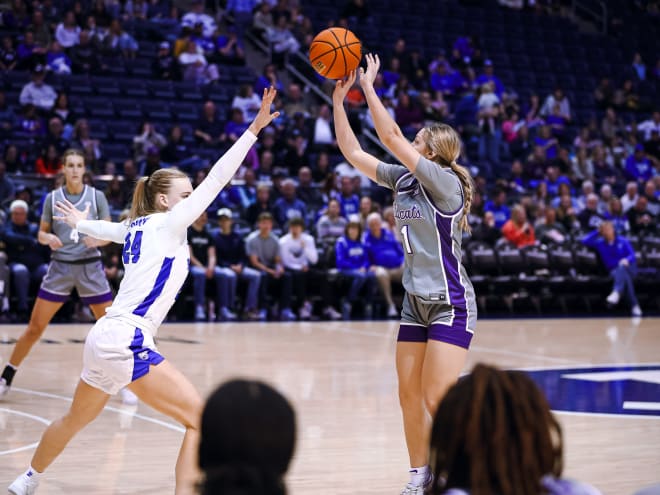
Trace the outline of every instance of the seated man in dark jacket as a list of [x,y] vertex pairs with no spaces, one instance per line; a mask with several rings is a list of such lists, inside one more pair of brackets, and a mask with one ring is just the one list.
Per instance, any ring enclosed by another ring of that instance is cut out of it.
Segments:
[[47,271],[47,261],[43,247],[37,242],[38,228],[37,224],[28,222],[28,204],[22,200],[14,200],[10,206],[10,220],[5,226],[3,237],[7,253],[13,285],[17,299],[17,314],[21,320],[26,318],[28,313],[28,293],[31,282],[39,283]]
[[247,259],[244,240],[238,234],[232,230],[232,211],[226,208],[222,208],[217,212],[220,229],[215,241],[217,264],[225,275],[230,279],[228,299],[230,307],[234,307],[234,301],[236,293],[237,279],[243,279],[247,284],[247,292],[244,306],[245,318],[252,320],[260,319],[258,308],[258,298],[261,279],[261,272],[246,265]]

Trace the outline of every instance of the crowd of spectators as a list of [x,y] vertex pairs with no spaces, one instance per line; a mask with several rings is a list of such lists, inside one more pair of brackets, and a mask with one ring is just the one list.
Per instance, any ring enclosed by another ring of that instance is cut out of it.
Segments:
[[[197,319],[311,318],[314,313],[333,319],[371,314],[377,300],[383,316],[395,316],[398,310],[390,288],[400,282],[402,258],[389,194],[350,167],[338,154],[329,105],[311,97],[301,82],[282,83],[282,69],[276,62],[263,66],[252,83],[241,83],[225,105],[212,98],[197,104],[197,122],[135,122],[122,162],[109,161],[104,140],[97,138],[91,120],[72,109],[67,92],[59,92],[47,82],[51,74],[101,74],[112,69],[113,60],[130,61],[140,54],[141,33],[160,33],[150,69],[153,80],[183,80],[207,87],[217,85],[224,67],[247,64],[244,33],[251,29],[278,52],[305,51],[317,29],[299,6],[228,2],[225,12],[210,12],[197,0],[183,13],[163,2],[96,2],[88,11],[79,1],[67,12],[48,0],[28,4],[18,0],[2,16],[3,34],[0,71],[29,71],[30,79],[13,102],[0,90],[0,137],[4,143],[0,164],[0,199],[4,210],[4,241],[10,267],[16,262],[11,250],[14,199],[28,203],[28,222],[38,222],[41,194],[22,184],[21,174],[36,174],[56,183],[62,152],[69,147],[83,148],[90,171],[88,182],[103,174],[113,178],[95,182],[105,189],[115,220],[129,204],[133,180],[159,168],[177,166],[191,175],[195,184],[203,178],[213,157],[218,156],[245,130],[258,107],[262,88],[273,84],[280,92],[275,104],[281,115],[252,149],[232,186],[223,190],[210,209],[211,224],[201,228],[211,236],[204,242],[217,252],[214,258],[203,250],[194,253],[192,270]],[[611,221],[618,236],[649,236],[657,234],[660,209],[660,107],[635,92],[640,80],[660,81],[657,65],[647,66],[639,53],[632,53],[629,72],[602,79],[593,92],[595,104],[590,120],[578,119],[562,86],[543,95],[504,85],[477,36],[460,36],[449,49],[432,54],[409,48],[403,37],[382,53],[383,69],[375,85],[387,108],[406,134],[412,137],[422,126],[438,120],[449,122],[460,131],[466,145],[460,162],[470,168],[477,185],[470,218],[472,240],[494,245],[505,241],[515,246],[576,240],[598,228],[603,220]],[[366,0],[349,0],[337,24],[372,22]],[[349,95],[351,120],[358,126],[371,126],[359,88]],[[204,280],[216,280],[214,307],[207,306]],[[318,289],[325,304],[313,309],[306,287]],[[335,289],[320,282],[345,285],[348,298],[333,300]],[[118,281],[122,274],[110,253],[107,257],[108,272]],[[245,247],[234,239],[223,239],[234,232],[252,235]],[[324,277],[326,269],[337,270],[337,280]],[[238,315],[236,292],[245,292]],[[358,308],[350,304],[360,296],[365,303]]]

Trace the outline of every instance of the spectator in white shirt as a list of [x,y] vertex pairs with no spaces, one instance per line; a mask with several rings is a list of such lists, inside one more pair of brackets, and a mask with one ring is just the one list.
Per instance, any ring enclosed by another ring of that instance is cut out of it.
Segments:
[[273,50],[277,53],[295,53],[300,48],[300,44],[291,31],[289,22],[286,16],[280,15],[273,29],[267,30],[266,35],[267,40],[272,44]]
[[217,28],[215,20],[210,16],[204,12],[204,4],[203,0],[194,0],[192,6],[192,11],[185,14],[182,19],[182,26],[185,27],[194,28],[196,24],[201,23],[203,28],[203,34],[205,37],[209,37],[213,36]]
[[187,81],[194,81],[200,84],[205,84],[213,82],[219,79],[218,67],[214,64],[209,64],[202,52],[198,49],[197,45],[193,40],[189,40],[186,51],[182,52],[179,56],[178,60],[183,72],[183,79]]
[[72,11],[68,11],[65,15],[64,21],[58,25],[55,31],[55,38],[65,50],[79,43],[80,27],[76,25],[76,21],[74,13]]
[[626,193],[621,197],[622,209],[625,214],[628,210],[636,204],[639,197],[638,192],[638,187],[637,182],[633,181],[629,181],[626,186]]
[[299,217],[294,217],[289,222],[289,232],[279,240],[282,260],[285,270],[291,274],[293,281],[293,285],[299,306],[299,318],[302,320],[310,319],[312,312],[312,305],[309,300],[307,288],[310,273],[310,265],[315,265],[318,261],[318,254],[315,243],[314,238],[310,235],[303,232],[304,226],[304,220]]
[[294,217],[289,222],[289,232],[279,240],[282,263],[292,278],[294,291],[299,305],[299,320],[311,319],[313,307],[309,299],[308,287],[312,285],[312,276],[314,284],[320,284],[321,297],[325,303],[323,314],[331,319],[338,319],[342,316],[334,309],[330,303],[332,297],[327,277],[324,272],[313,272],[310,266],[316,264],[319,258],[314,239],[311,235],[304,232],[304,220],[299,217]]
[[254,92],[252,85],[248,84],[240,86],[238,94],[234,98],[231,105],[231,108],[238,108],[242,110],[245,122],[249,122],[252,121],[260,109],[261,100]]
[[329,105],[323,103],[319,108],[319,113],[314,123],[313,145],[316,150],[323,151],[332,152],[336,150],[336,141],[334,133],[334,126],[332,121],[332,117]]
[[552,94],[548,95],[540,111],[540,115],[544,117],[553,113],[553,109],[558,102],[559,105],[559,113],[567,122],[572,120],[571,114],[570,103],[568,99],[564,94],[562,88],[555,88]]
[[57,95],[56,91],[48,84],[44,83],[45,69],[43,65],[39,64],[33,69],[32,76],[32,81],[24,86],[19,97],[20,104],[24,106],[30,104],[45,112],[49,112],[54,105]]
[[329,199],[326,211],[319,219],[316,225],[317,240],[320,244],[328,246],[333,246],[338,238],[344,235],[345,228],[348,222],[341,214],[341,207],[338,199]]
[[651,135],[653,131],[658,131],[660,134],[660,111],[654,111],[651,118],[637,125],[638,132],[643,132],[643,141],[648,141],[651,139]]

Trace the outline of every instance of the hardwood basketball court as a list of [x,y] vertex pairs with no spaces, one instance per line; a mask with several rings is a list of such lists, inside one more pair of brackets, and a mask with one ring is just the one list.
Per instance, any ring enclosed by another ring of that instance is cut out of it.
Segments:
[[[277,386],[294,404],[298,415],[299,443],[287,483],[292,494],[396,494],[406,482],[407,461],[396,388],[394,357],[397,322],[357,322],[198,324],[167,324],[160,331],[158,341],[160,351],[188,376],[204,396],[225,379],[236,376],[257,377]],[[466,367],[467,371],[479,360],[509,368],[545,370],[548,390],[557,394],[557,400],[585,408],[586,396],[561,397],[562,388],[553,389],[553,373],[558,377],[568,368],[579,385],[612,381],[636,383],[631,397],[623,386],[607,390],[621,391],[621,396],[595,391],[594,407],[607,407],[607,403],[623,402],[625,409],[644,409],[640,414],[608,414],[589,412],[557,413],[565,432],[566,475],[594,484],[606,494],[629,494],[660,479],[660,319],[641,319],[600,319],[480,320]],[[113,494],[173,494],[173,470],[183,429],[141,403],[135,413],[113,398],[99,419],[77,437],[46,473],[38,493],[42,495]],[[9,396],[0,403],[0,493],[28,464],[45,425],[65,412],[79,376],[84,338],[91,325],[52,325],[19,371]],[[19,336],[23,326],[0,326],[0,360],[3,366],[11,351],[10,340]],[[646,366],[642,377],[625,374],[630,371],[605,372],[601,369],[625,365]]]

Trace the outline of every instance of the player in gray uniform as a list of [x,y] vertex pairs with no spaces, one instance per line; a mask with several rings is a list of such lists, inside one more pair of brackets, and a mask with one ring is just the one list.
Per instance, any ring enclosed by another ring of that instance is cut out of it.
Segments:
[[367,69],[360,69],[360,80],[379,139],[403,165],[385,164],[363,150],[350,127],[343,104],[347,93],[357,79],[354,72],[346,80],[337,82],[333,97],[335,128],[339,148],[349,163],[378,183],[393,190],[396,227],[400,232],[405,255],[403,282],[405,293],[396,356],[400,400],[404,422],[404,430],[411,463],[410,481],[401,493],[422,495],[432,479],[428,464],[428,450],[431,421],[444,394],[457,379],[465,363],[467,352],[476,324],[476,303],[472,285],[461,263],[461,247],[462,231],[469,230],[467,218],[472,198],[472,180],[467,170],[456,163],[461,149],[460,137],[449,125],[435,124],[420,130],[412,143],[406,138],[379,99],[372,85],[380,65],[378,56],[366,55]]
[[54,203],[67,199],[82,211],[89,210],[88,218],[95,219],[110,220],[109,206],[104,194],[92,187],[83,184],[83,175],[86,169],[82,152],[71,148],[62,155],[65,184],[49,193],[45,201],[38,236],[39,243],[49,246],[52,250],[51,259],[47,272],[42,281],[27,328],[18,340],[0,378],[0,396],[5,395],[8,391],[16,371],[34,344],[38,341],[53,317],[67,299],[75,286],[82,302],[88,304],[97,319],[104,315],[106,309],[112,303],[112,295],[101,260],[101,254],[98,247],[107,243],[82,235],[62,222],[53,222]]

